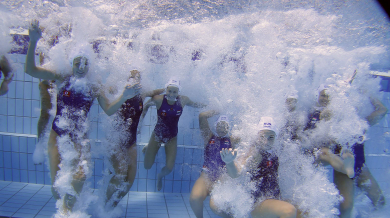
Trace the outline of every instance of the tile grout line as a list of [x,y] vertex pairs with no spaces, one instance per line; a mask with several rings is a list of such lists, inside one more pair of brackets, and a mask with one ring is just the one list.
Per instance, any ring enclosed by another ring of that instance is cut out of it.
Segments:
[[[47,202],[46,201],[45,205],[43,205],[41,209],[36,213],[34,217],[36,217],[42,210],[49,202],[53,197],[52,195]],[[43,187],[42,186],[42,188],[43,188]]]
[[166,205],[167,215],[168,213],[168,218],[170,218],[168,207],[167,202],[165,195],[165,193],[163,193],[165,205]]
[[[23,206],[27,204],[27,202],[33,198],[44,186],[43,184],[42,187],[34,193],[35,194],[31,196],[26,202],[26,203],[23,204],[13,215],[19,211]],[[25,185],[22,189],[18,190],[20,191],[28,185]],[[34,215],[34,216],[35,217],[37,214]]]
[[[1,191],[5,188],[9,186],[9,185],[13,183],[14,182],[11,182],[3,188],[1,189],[0,190]],[[7,201],[6,201],[2,204],[0,206],[1,206],[9,200],[8,198]],[[11,196],[11,198],[12,198],[12,197]]]
[[[8,199],[7,200],[7,201],[4,202],[3,204],[7,202],[8,202],[8,201],[9,200],[13,197],[18,193],[19,193],[21,189],[22,189],[26,186],[28,185],[25,185],[21,188],[13,195]],[[12,217],[12,215],[14,215],[20,208],[10,216]],[[13,182],[9,184],[10,186]]]
[[127,194],[126,208],[125,213],[125,218],[127,217],[127,212],[129,200],[130,192],[130,190]]
[[183,195],[182,194],[181,192],[180,194],[181,196],[187,211],[189,217],[191,217],[190,215],[189,208],[188,210],[187,204],[185,200]]

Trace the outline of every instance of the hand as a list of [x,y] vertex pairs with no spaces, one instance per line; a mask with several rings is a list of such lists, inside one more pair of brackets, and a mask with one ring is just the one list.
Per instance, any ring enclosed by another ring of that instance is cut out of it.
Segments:
[[221,157],[223,161],[227,164],[233,162],[237,156],[237,149],[232,150],[234,149],[228,148],[230,149],[222,149],[220,152]]
[[141,85],[138,83],[135,84],[126,86],[124,91],[123,96],[126,98],[133,97],[139,94],[141,89]]
[[39,27],[39,21],[35,20],[34,19],[31,23],[29,30],[29,35],[30,41],[37,42],[42,36],[42,31]]

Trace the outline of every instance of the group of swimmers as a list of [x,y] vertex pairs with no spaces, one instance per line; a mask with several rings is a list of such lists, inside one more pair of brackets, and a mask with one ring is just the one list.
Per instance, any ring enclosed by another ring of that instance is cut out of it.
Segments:
[[[76,80],[85,78],[88,73],[90,60],[82,53],[71,58],[72,74],[68,76],[36,66],[35,61],[35,49],[42,34],[38,21],[32,21],[29,31],[30,42],[26,58],[25,73],[43,80],[40,84],[42,102],[42,112],[38,127],[38,141],[42,138],[43,127],[48,123],[48,111],[53,107],[47,90],[55,86],[58,88],[56,113],[49,136],[48,149],[53,196],[57,199],[63,199],[63,212],[67,213],[72,210],[86,180],[85,170],[82,163],[88,160],[90,146],[87,140],[88,127],[86,129],[87,116],[94,100],[97,99],[104,112],[110,116],[116,114],[120,123],[114,127],[118,131],[125,132],[125,139],[117,141],[113,146],[114,150],[108,157],[115,171],[106,191],[105,204],[115,207],[130,189],[135,179],[137,164],[137,152],[136,139],[138,126],[152,104],[156,106],[158,121],[148,143],[143,150],[145,155],[144,164],[145,169],[150,169],[162,144],[165,144],[166,164],[158,175],[157,189],[161,191],[163,178],[172,172],[175,164],[177,149],[178,122],[185,106],[204,108],[205,104],[193,102],[187,97],[179,94],[181,88],[179,80],[171,79],[164,88],[146,92],[140,85],[140,72],[136,70],[131,71],[125,88],[117,98],[111,101],[104,95],[107,89],[100,85],[92,84],[80,89],[74,84]],[[232,136],[229,132],[229,118],[215,109],[199,113],[199,125],[204,143],[204,168],[192,189],[189,202],[196,217],[203,217],[203,202],[211,192],[216,181],[221,180],[224,173],[235,179],[246,172],[250,174],[251,179],[256,185],[257,189],[251,193],[255,201],[251,213],[252,217],[291,217],[303,216],[294,205],[281,198],[278,182],[278,156],[272,152],[278,131],[272,117],[261,117],[256,136],[249,151],[244,154],[239,154],[236,148],[241,138]],[[383,195],[377,183],[365,165],[363,142],[354,144],[349,151],[342,151],[336,142],[329,142],[306,153],[315,156],[315,163],[330,164],[334,169],[334,182],[344,199],[340,206],[340,217],[350,217],[353,205],[354,184],[366,191],[368,196],[376,207],[385,204]],[[329,95],[326,88],[320,91],[317,108],[310,116],[306,126],[301,126],[291,118],[283,128],[283,137],[288,137],[294,141],[298,141],[316,127],[317,122],[330,119],[332,114],[327,112],[326,108],[329,103]],[[77,155],[72,162],[73,172],[71,184],[73,190],[60,196],[56,182],[62,159],[60,149],[64,138],[72,142]],[[374,125],[386,114],[387,110],[380,101],[370,98],[376,110],[365,119],[370,125]],[[232,217],[232,211],[221,211],[216,205],[212,196],[209,207],[218,215],[224,217]],[[298,100],[297,94],[287,96],[286,103],[289,112],[293,113]],[[11,71],[8,63],[4,57],[1,61],[1,70],[6,74]],[[210,129],[208,118],[219,115],[215,125],[215,133]],[[362,185],[370,179],[370,185]],[[151,98],[144,104],[146,97]]]

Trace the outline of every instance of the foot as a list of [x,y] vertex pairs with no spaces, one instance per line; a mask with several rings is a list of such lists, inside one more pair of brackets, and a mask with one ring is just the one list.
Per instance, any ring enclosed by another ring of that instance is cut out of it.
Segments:
[[349,152],[344,152],[342,156],[345,169],[346,173],[346,174],[349,178],[353,178],[355,175],[354,169],[355,159],[353,154]]
[[160,173],[158,176],[157,185],[157,189],[159,192],[162,188],[162,178],[164,178],[160,176]]

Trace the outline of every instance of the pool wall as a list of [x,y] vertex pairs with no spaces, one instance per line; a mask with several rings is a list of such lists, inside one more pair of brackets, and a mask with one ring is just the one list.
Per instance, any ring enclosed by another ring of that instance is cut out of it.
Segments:
[[[41,184],[51,184],[47,165],[33,165],[32,156],[37,140],[37,124],[40,112],[39,80],[24,73],[25,56],[26,48],[22,47],[12,52],[9,56],[15,67],[14,81],[10,84],[8,93],[0,98],[0,180]],[[165,178],[163,192],[188,193],[199,176],[203,162],[203,143],[200,137],[198,118],[199,110],[186,107],[179,124],[178,142],[179,146],[174,171]],[[368,135],[369,139],[366,143],[365,149],[366,153],[366,163],[386,194],[390,193],[390,131],[389,127],[390,117],[388,113],[380,123],[370,128]],[[138,140],[138,165],[137,175],[131,191],[143,191],[152,192],[156,191],[156,175],[165,164],[165,156],[164,149],[160,149],[156,162],[150,170],[144,170],[142,148],[148,141],[156,121],[156,109],[152,108],[145,118]],[[101,140],[105,138],[102,121],[106,116],[95,100],[89,115],[91,123],[90,133],[93,149],[103,144]],[[93,188],[100,188],[98,182],[102,180],[104,167],[103,156],[92,157],[94,167],[92,177],[88,180]],[[390,109],[390,95],[387,79],[382,83],[384,92],[382,102]],[[26,41],[20,44],[26,46]]]

